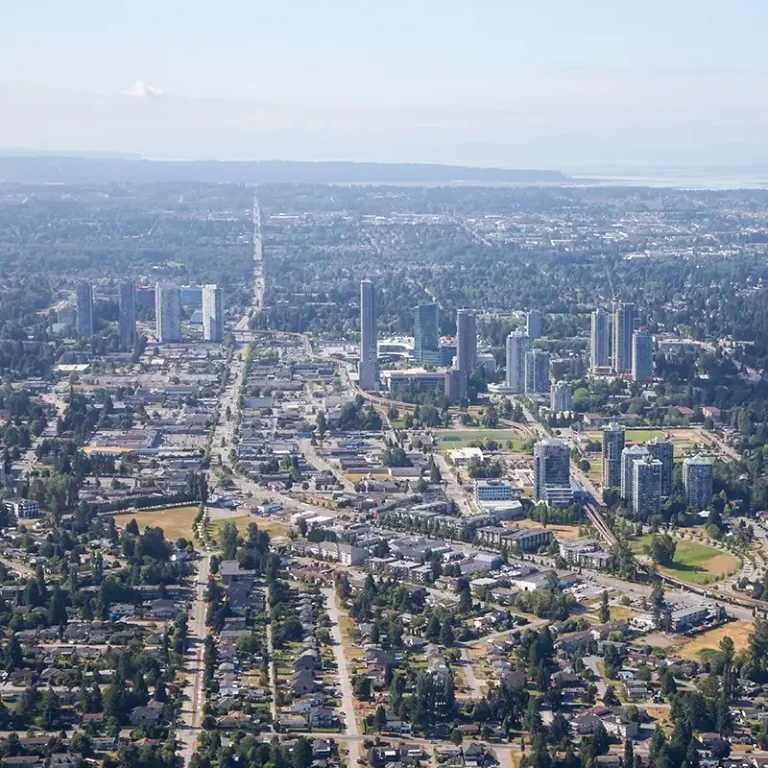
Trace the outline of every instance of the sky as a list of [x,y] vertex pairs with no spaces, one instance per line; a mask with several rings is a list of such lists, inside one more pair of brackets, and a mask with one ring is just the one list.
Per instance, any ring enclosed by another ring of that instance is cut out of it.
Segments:
[[0,147],[50,151],[127,152],[163,159],[270,159],[434,162],[499,167],[551,168],[583,172],[625,168],[768,168],[768,47],[764,42],[768,11],[765,0],[645,0],[635,3],[600,0],[386,0],[283,0],[269,3],[258,0],[5,0],[0,28]]

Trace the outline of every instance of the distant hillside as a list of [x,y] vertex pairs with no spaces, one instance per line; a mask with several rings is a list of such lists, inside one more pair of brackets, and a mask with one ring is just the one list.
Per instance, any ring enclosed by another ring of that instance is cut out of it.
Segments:
[[453,166],[432,164],[274,161],[160,161],[141,159],[39,155],[0,155],[0,183],[145,183],[168,182],[253,183],[472,183],[546,183],[563,181],[568,178],[557,170],[520,170]]

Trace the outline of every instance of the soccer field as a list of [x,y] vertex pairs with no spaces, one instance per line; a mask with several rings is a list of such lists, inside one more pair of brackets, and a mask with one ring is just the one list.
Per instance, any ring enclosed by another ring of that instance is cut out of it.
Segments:
[[[676,539],[677,546],[672,567],[659,567],[660,571],[672,577],[695,584],[705,584],[710,583],[737,570],[739,566],[739,561],[734,555],[698,542]],[[650,543],[651,536],[647,535],[633,541],[631,546],[634,551],[643,552],[646,545]]]
[[484,429],[486,430],[441,430],[435,432],[439,449],[445,450],[468,447],[472,442],[491,440],[497,441],[502,449],[506,448],[507,441],[511,440],[513,444],[512,450],[520,451],[525,440],[525,435],[520,431],[512,429],[500,430]]

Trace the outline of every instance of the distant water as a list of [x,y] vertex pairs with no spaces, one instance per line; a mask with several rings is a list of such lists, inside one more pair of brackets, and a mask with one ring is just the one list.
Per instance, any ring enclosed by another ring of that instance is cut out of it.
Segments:
[[573,173],[565,184],[569,186],[628,186],[709,190],[768,189],[768,170],[756,172],[729,171],[717,172],[680,170],[592,174]]

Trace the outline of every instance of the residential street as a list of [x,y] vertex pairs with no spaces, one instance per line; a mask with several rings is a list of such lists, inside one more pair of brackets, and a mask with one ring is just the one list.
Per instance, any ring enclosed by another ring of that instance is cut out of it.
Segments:
[[483,697],[484,693],[480,681],[476,678],[471,660],[469,654],[467,645],[461,646],[462,669],[471,690],[471,695],[473,699],[479,699]]
[[351,680],[351,676],[344,653],[344,647],[340,624],[340,613],[334,588],[325,588],[320,590],[326,600],[327,609],[331,622],[331,633],[334,643],[333,648],[337,666],[337,675],[339,679],[342,696],[342,711],[345,717],[346,725],[346,733],[351,736],[358,736],[359,732],[356,718]]

